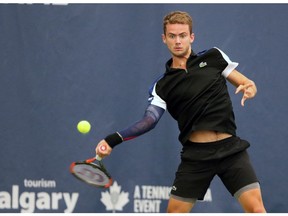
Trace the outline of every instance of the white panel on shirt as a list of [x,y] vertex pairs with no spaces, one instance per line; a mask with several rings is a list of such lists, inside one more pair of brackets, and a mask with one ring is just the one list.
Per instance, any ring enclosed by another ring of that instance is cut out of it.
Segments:
[[149,102],[153,105],[163,108],[165,111],[167,106],[165,101],[158,95],[157,96],[156,89],[156,84],[158,83],[155,83],[155,84],[152,91],[152,97],[149,98]]
[[218,51],[219,49],[219,51],[227,63],[228,63],[227,67],[223,70],[222,74],[226,79],[232,71],[240,64],[236,62],[232,62],[230,59],[223,51],[216,47],[213,48],[216,48]]

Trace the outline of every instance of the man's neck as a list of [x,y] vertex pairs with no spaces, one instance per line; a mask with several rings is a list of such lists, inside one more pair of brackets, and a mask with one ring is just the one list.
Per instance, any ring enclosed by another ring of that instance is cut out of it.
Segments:
[[188,53],[184,56],[178,57],[180,56],[173,56],[172,59],[172,63],[171,67],[174,68],[179,68],[186,69],[186,64],[189,57],[191,53],[191,48]]

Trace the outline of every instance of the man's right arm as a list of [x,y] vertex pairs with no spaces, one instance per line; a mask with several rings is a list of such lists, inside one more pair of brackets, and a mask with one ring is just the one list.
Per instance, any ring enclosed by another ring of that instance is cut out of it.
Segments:
[[[97,155],[101,156],[99,157],[104,157],[109,155],[114,147],[124,141],[130,140],[135,138],[151,130],[155,127],[165,111],[166,110],[158,106],[150,104],[145,111],[143,118],[130,126],[123,130],[109,135],[102,140],[98,143],[95,150]],[[103,145],[106,147],[105,150],[101,150],[99,147]]]

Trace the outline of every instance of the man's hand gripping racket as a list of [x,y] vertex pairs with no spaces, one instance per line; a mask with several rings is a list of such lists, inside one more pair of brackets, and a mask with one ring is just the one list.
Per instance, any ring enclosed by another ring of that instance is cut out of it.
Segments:
[[[110,175],[107,171],[102,161],[102,157],[100,157],[97,153],[96,157],[88,159],[84,161],[78,162],[73,162],[70,166],[70,171],[74,176],[80,180],[93,186],[106,188],[110,187],[113,181]],[[99,147],[102,152],[105,152],[108,146],[102,145]],[[98,162],[98,164],[94,163],[92,163],[96,161]]]

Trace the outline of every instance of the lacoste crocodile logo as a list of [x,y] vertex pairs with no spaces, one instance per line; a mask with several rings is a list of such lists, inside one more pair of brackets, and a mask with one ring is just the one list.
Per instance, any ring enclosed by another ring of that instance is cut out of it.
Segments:
[[206,66],[207,66],[207,62],[201,62],[199,65],[200,68],[202,68]]

